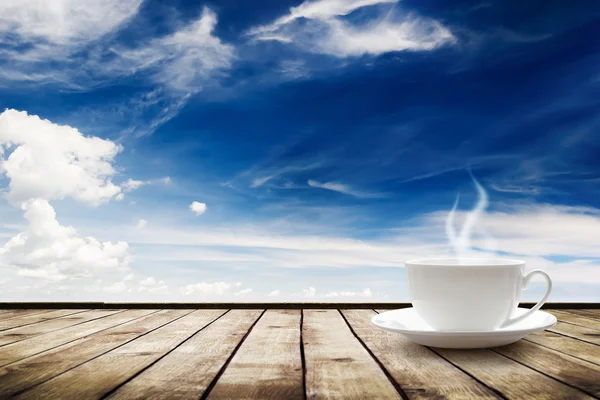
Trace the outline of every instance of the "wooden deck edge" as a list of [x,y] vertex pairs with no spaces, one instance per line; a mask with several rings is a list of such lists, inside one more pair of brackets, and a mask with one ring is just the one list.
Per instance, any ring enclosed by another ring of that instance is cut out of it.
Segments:
[[[238,309],[342,309],[346,308],[353,309],[394,309],[411,307],[411,303],[385,303],[381,302],[365,303],[337,303],[295,302],[283,303],[279,302],[257,303],[217,303],[213,302],[207,303],[196,302],[192,303],[122,303],[100,302],[0,302],[0,309],[227,309],[231,308]],[[544,304],[543,309],[600,309],[600,303],[564,302],[553,302]],[[535,303],[520,303],[521,307],[531,308]]]

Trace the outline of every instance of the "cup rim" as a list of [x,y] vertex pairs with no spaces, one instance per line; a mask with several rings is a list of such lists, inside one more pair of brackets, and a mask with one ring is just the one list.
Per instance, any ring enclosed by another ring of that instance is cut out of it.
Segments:
[[510,267],[510,266],[514,267],[526,265],[524,261],[514,259],[492,258],[478,258],[456,257],[454,258],[441,258],[419,259],[410,260],[405,262],[406,266],[439,267]]

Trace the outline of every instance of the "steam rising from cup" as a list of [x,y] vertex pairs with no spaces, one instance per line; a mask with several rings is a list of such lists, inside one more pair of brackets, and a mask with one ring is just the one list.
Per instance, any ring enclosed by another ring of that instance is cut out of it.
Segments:
[[450,244],[455,254],[455,256],[459,258],[465,255],[471,248],[470,243],[473,230],[476,225],[480,215],[484,212],[488,205],[488,197],[487,193],[480,183],[476,180],[470,170],[469,172],[478,193],[478,200],[473,210],[468,214],[462,227],[458,235],[455,229],[455,216],[460,197],[460,195],[457,196],[453,206],[446,220],[446,233]]

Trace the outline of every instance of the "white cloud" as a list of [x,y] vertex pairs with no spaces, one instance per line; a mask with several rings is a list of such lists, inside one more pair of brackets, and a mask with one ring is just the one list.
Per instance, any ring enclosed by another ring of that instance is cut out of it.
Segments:
[[63,125],[59,125],[32,115],[14,110],[6,110],[0,116],[0,142],[5,152],[13,150],[8,157],[2,160],[1,170],[10,180],[9,189],[5,196],[12,204],[16,205],[33,198],[42,198],[48,200],[70,197],[94,205],[100,204],[116,197],[121,193],[120,188],[112,183],[111,178],[115,173],[112,164],[121,147],[111,141],[82,135],[77,129]]
[[146,185],[153,185],[157,184],[168,185],[171,183],[171,178],[167,176],[166,177],[154,179],[147,180],[145,181],[129,179],[126,181],[120,184],[121,189],[125,192],[130,192],[139,188]]
[[[13,57],[14,69],[4,68],[3,78],[24,81],[57,83],[82,90],[89,86],[96,87],[120,77],[127,76],[145,71],[153,81],[173,90],[189,93],[202,89],[213,77],[213,72],[229,68],[234,57],[234,48],[213,35],[218,16],[206,6],[199,18],[167,35],[152,39],[135,47],[128,48],[110,43],[110,39],[101,42],[96,40],[118,27],[137,13],[141,0],[101,0],[83,4],[77,0],[54,0],[50,3],[31,0],[18,1],[6,0],[0,3],[0,43],[8,44],[5,33],[18,34],[18,45],[27,45],[32,49],[24,50],[15,44],[15,49],[6,54]],[[81,45],[96,39],[92,54],[82,59],[80,55],[72,55]],[[42,63],[57,60],[63,64],[60,69]],[[45,66],[50,72],[43,72]]]
[[124,242],[113,243],[109,242],[101,242],[92,237],[80,237],[74,228],[69,226],[62,226],[58,223],[53,207],[44,199],[34,199],[23,203],[22,207],[25,212],[25,217],[29,224],[24,232],[18,234],[8,241],[0,250],[0,264],[17,268],[20,276],[56,281],[71,277],[78,277],[93,278],[101,276],[123,275],[129,272],[128,265],[130,261],[128,254],[128,245]]
[[268,297],[276,297],[280,296],[281,293],[280,290],[274,290],[268,294]]
[[148,221],[144,219],[140,219],[137,226],[139,228],[137,229],[142,229],[146,227],[148,223]]
[[188,93],[199,90],[213,77],[215,72],[229,68],[234,58],[234,48],[213,35],[217,22],[217,16],[213,11],[205,7],[200,17],[186,26],[167,36],[150,40],[145,46],[131,49],[117,48],[112,49],[118,56],[114,63],[107,65],[109,70],[120,75],[129,74],[142,70],[148,70],[152,72],[153,79],[171,89]]
[[99,0],[84,2],[77,0],[55,0],[49,1],[27,0],[3,0],[0,4],[0,33],[9,33],[17,36],[18,43],[38,43],[42,45],[52,44],[73,46],[97,39],[118,27],[125,21],[137,13],[142,0]]
[[233,294],[236,296],[244,296],[249,294],[252,293],[252,289],[250,288],[246,288],[248,289],[243,289]]
[[361,292],[331,292],[325,295],[325,297],[372,297],[372,293],[370,289],[368,288],[366,289],[365,289]]
[[[141,82],[140,89],[133,88],[130,98],[107,105],[99,104],[94,107],[83,106],[73,113],[80,119],[89,120],[91,116],[116,124],[110,129],[137,136],[149,134],[178,114],[193,94],[207,87],[218,86],[219,80],[230,68],[235,58],[235,50],[233,46],[223,42],[213,34],[217,21],[216,13],[205,7],[200,16],[186,25],[176,24],[172,32],[161,37],[135,41],[128,47],[116,41],[114,32],[137,14],[141,0],[100,0],[93,2],[83,2],[76,0],[58,0],[48,1],[26,0],[22,1],[6,0],[0,3],[0,64],[0,87],[5,82],[15,88],[16,83],[26,87],[48,85],[59,90],[88,91],[111,85],[120,80],[134,75]],[[142,89],[152,84],[153,90]]]
[[114,284],[107,286],[103,287],[103,291],[110,294],[117,294],[124,293],[130,290],[124,282],[115,282]]
[[494,184],[490,186],[496,191],[507,193],[514,193],[534,195],[539,195],[542,190],[541,188],[536,186],[530,185],[523,185],[525,186],[517,185],[496,185]]
[[397,0],[315,0],[305,2],[298,6],[290,8],[289,13],[277,19],[273,23],[251,29],[248,34],[257,40],[272,40],[287,43],[293,43],[307,51],[332,55],[339,57],[359,56],[366,54],[376,55],[396,51],[424,51],[431,50],[448,43],[452,43],[456,40],[450,31],[440,23],[432,19],[411,14],[396,16],[393,12],[393,4],[387,7],[385,14],[379,13],[378,17],[356,24],[350,23],[343,17],[357,10],[373,6],[379,6],[397,2]]
[[343,184],[334,182],[329,182],[323,183],[313,180],[308,180],[308,184],[310,187],[324,189],[341,193],[361,198],[370,198],[381,197],[381,195],[361,192],[355,190],[348,185]]
[[140,286],[153,286],[157,284],[157,281],[152,277],[147,277],[139,282]]
[[137,180],[129,179],[128,180],[124,182],[120,185],[123,190],[123,191],[128,192],[132,191],[146,184],[146,182],[141,181]]
[[[289,223],[270,224],[266,222],[260,226],[212,226],[203,231],[188,228],[176,229],[164,226],[147,229],[127,239],[139,243],[170,245],[175,247],[161,246],[161,254],[146,253],[140,256],[149,259],[189,261],[202,265],[226,265],[251,269],[258,266],[266,268],[345,268],[382,267],[401,268],[405,260],[429,257],[445,257],[453,255],[445,233],[445,222],[449,209],[428,214],[409,221],[402,221],[400,227],[381,231],[377,238],[349,238],[344,228],[327,227],[316,221],[292,232]],[[600,277],[600,257],[597,239],[600,235],[600,209],[534,204],[527,205],[521,204],[482,214],[469,243],[477,248],[469,255],[483,257],[493,256],[523,259],[529,268],[547,268],[556,278],[572,284],[576,281],[581,283],[597,281]],[[552,256],[562,256],[579,262],[561,262],[552,260]],[[458,226],[465,218],[465,212],[460,211],[455,215]],[[588,257],[595,259],[590,262],[580,261]]]
[[[471,246],[490,251],[499,251],[511,253],[515,255],[540,256],[596,257],[600,256],[598,251],[597,240],[600,235],[600,209],[565,206],[557,206],[546,204],[533,204],[512,206],[501,211],[493,211],[484,213],[480,217],[471,241]],[[446,217],[446,212],[431,213],[421,223],[428,224],[432,229],[436,229]],[[457,213],[457,217],[465,221],[467,212]]]
[[139,282],[138,292],[161,293],[168,293],[168,287],[166,283],[162,280],[158,281],[152,277],[147,277]]
[[[295,165],[289,165],[281,167],[274,167],[262,169],[257,166],[243,172],[239,177],[245,177],[250,175],[254,176],[259,175],[251,180],[250,187],[253,188],[257,188],[262,186],[269,182],[286,174],[293,173],[302,172],[315,169],[323,165],[321,162],[315,162],[311,163],[306,163]],[[231,182],[226,182],[224,186],[230,186]]]
[[[222,296],[231,295],[234,288],[238,288],[242,285],[239,282],[234,284],[225,282],[217,282],[211,283],[202,282],[195,284],[189,284],[182,287],[180,289],[181,294],[188,296],[193,294],[215,296]],[[244,289],[237,292],[240,293],[245,294],[248,289]]]
[[316,290],[314,287],[310,287],[307,289],[303,289],[303,293],[304,297],[315,297],[316,295]]
[[204,214],[207,209],[207,207],[205,203],[202,203],[195,201],[190,204],[189,209],[198,216]]

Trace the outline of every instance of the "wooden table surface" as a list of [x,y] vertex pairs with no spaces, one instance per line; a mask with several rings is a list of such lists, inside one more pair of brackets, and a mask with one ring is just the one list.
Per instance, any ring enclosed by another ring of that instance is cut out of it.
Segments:
[[318,398],[359,399],[427,399],[456,398],[565,399],[600,398],[600,309],[545,310],[557,315],[559,323],[548,331],[532,334],[512,345],[484,350],[448,350],[428,348],[408,342],[403,336],[374,328],[369,321],[379,310],[361,309],[1,309],[0,314],[0,398],[41,399],[295,399]]

